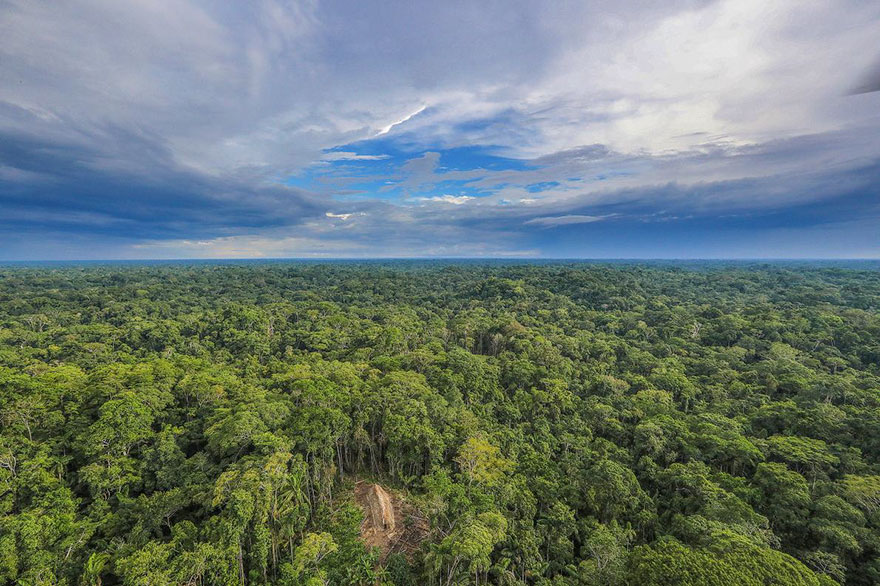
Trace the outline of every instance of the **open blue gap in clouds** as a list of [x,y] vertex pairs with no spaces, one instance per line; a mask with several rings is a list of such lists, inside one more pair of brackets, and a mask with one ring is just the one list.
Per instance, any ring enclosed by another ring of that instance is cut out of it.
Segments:
[[[500,155],[501,147],[477,145],[448,148],[418,146],[404,137],[381,137],[325,149],[325,159],[286,179],[284,184],[320,192],[325,192],[342,189],[341,198],[346,200],[375,198],[390,201],[402,201],[408,198],[433,198],[447,195],[473,197],[488,195],[508,184],[500,184],[494,189],[475,188],[469,184],[484,178],[483,174],[467,179],[447,179],[443,175],[456,171],[524,171],[538,168],[532,162]],[[407,169],[407,164],[425,161],[430,167],[421,169],[419,174]],[[558,181],[538,184],[538,190],[559,185]]]

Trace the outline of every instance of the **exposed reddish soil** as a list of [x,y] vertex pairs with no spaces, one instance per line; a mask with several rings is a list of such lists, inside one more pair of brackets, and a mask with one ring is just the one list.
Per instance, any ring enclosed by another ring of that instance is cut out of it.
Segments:
[[427,520],[411,505],[407,503],[398,495],[389,492],[380,485],[358,480],[354,488],[354,499],[364,512],[364,520],[361,527],[361,538],[368,547],[378,547],[380,551],[380,562],[384,563],[389,553],[401,553],[409,558],[418,548],[429,532]]

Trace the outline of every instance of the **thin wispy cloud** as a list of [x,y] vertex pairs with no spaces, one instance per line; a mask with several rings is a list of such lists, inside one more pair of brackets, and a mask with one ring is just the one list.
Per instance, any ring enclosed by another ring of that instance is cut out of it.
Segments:
[[338,151],[331,151],[322,156],[321,160],[326,162],[335,161],[375,161],[384,160],[391,157],[388,155],[361,155],[352,152]]
[[532,224],[540,226],[549,227],[577,224],[587,224],[602,221],[614,216],[612,214],[601,216],[582,215],[574,214],[560,216],[538,217],[526,221],[525,224]]
[[413,112],[396,121],[389,124],[381,128],[376,134],[376,136],[380,136],[384,135],[388,133],[395,127],[403,124],[407,122],[417,115],[424,111],[428,107],[423,105]]
[[425,202],[437,202],[455,205],[462,205],[476,198],[469,196],[464,195],[458,196],[446,194],[444,195],[430,197],[416,198],[418,201]]

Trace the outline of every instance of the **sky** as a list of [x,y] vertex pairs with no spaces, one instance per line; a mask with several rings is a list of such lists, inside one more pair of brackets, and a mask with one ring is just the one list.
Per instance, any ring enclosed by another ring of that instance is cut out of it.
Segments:
[[880,3],[875,0],[594,0],[369,1],[69,0],[60,2],[0,0],[0,260],[450,257],[535,258],[880,258]]

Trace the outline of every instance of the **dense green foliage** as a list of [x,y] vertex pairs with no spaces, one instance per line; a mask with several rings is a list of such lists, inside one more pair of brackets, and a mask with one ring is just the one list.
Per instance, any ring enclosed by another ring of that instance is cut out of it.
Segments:
[[[796,266],[457,265],[407,264],[273,264],[5,268],[0,277],[0,584],[389,584],[770,585],[880,584],[880,271]],[[429,519],[431,533],[411,560],[395,554],[382,567],[359,539],[361,514],[350,498],[353,477],[370,477],[406,493]]]

